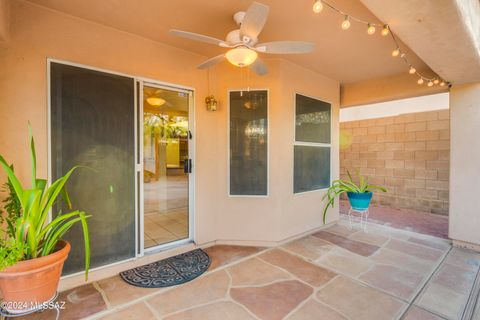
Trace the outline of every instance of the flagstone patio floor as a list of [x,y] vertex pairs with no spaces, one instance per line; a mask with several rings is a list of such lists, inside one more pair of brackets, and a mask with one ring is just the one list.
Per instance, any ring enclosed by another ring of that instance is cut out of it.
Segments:
[[[369,224],[367,233],[355,226],[352,231],[347,227],[348,223],[343,216],[339,222],[310,235],[275,248],[216,246],[205,249],[212,258],[212,265],[204,275],[184,285],[160,289],[148,289],[135,287],[127,284],[118,276],[106,279],[61,293],[60,298],[66,301],[66,309],[61,312],[61,320],[86,318],[97,319],[235,320],[262,319],[268,320],[281,319],[295,320],[318,319],[405,319],[409,320],[434,319],[463,319],[467,304],[472,301],[472,289],[479,271],[480,255],[464,249],[453,248],[448,240],[373,223]],[[28,319],[52,319],[52,313],[45,311]]]

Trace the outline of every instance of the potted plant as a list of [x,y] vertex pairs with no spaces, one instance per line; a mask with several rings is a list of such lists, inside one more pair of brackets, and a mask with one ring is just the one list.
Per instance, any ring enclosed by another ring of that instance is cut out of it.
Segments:
[[359,174],[358,175],[360,183],[356,184],[348,170],[347,171],[348,179],[342,179],[334,180],[324,196],[322,200],[328,199],[323,212],[323,223],[326,224],[326,215],[328,208],[334,206],[334,202],[336,197],[346,192],[351,207],[356,210],[361,211],[368,209],[373,195],[372,191],[377,190],[384,192],[388,192],[385,187],[374,185],[370,185],[367,178]]
[[31,175],[31,188],[25,188],[3,157],[0,155],[0,165],[7,175],[8,182],[12,187],[12,196],[16,197],[20,206],[20,214],[8,226],[2,225],[3,235],[0,239],[0,289],[3,295],[3,307],[12,314],[24,312],[36,308],[41,304],[49,301],[55,296],[64,263],[70,250],[70,244],[62,239],[63,235],[74,225],[78,223],[82,225],[85,249],[85,275],[87,280],[90,261],[90,253],[89,236],[87,220],[88,216],[84,212],[77,210],[66,213],[59,213],[49,222],[50,211],[61,196],[71,209],[71,202],[65,186],[69,178],[78,167],[73,168],[62,177],[53,182],[49,187],[45,179],[36,179],[36,158],[34,141],[30,127]]

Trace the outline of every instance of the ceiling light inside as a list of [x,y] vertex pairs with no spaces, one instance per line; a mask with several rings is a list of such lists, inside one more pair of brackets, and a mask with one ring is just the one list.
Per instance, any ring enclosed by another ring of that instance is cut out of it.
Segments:
[[158,97],[153,96],[146,99],[147,101],[150,105],[158,107],[164,105],[166,101],[163,99],[159,97]]

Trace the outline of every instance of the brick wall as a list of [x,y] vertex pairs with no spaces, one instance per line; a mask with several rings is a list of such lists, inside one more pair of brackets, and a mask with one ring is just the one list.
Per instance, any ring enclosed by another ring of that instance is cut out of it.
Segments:
[[386,186],[389,190],[387,194],[375,193],[373,202],[380,205],[398,208],[406,208],[447,215],[448,213],[449,183],[450,123],[449,110],[434,111],[408,114],[392,117],[345,122],[340,124],[341,131],[340,172],[341,176],[345,179],[347,169],[352,173],[359,171],[364,175],[369,177],[369,182]]

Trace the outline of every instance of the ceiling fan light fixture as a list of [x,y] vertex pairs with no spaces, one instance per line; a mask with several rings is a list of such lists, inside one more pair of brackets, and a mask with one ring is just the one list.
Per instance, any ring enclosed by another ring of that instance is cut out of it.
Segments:
[[255,62],[258,56],[257,52],[251,49],[244,47],[238,47],[228,51],[225,56],[228,61],[232,64],[239,67],[244,67],[250,65]]
[[166,101],[163,99],[159,97],[151,96],[153,97],[149,97],[146,99],[147,101],[150,105],[158,107],[164,105]]

